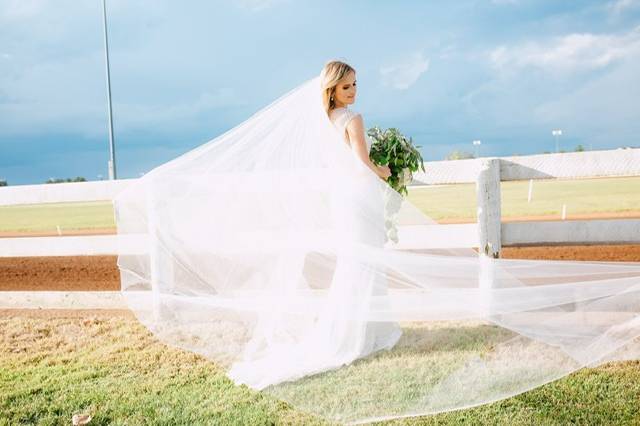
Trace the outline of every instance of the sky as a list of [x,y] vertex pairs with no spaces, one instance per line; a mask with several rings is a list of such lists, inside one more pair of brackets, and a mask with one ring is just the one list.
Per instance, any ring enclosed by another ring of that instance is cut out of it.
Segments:
[[[400,1],[363,1],[246,0],[171,2],[166,0],[107,0],[116,159],[118,178],[135,178],[233,128],[281,95],[318,74],[326,61],[340,58],[357,69],[358,97],[351,109],[361,112],[366,126],[396,127],[420,146],[425,161],[442,160],[453,150],[473,151],[472,140],[481,140],[480,156],[526,155],[556,150],[551,130],[561,128],[560,148],[571,152],[577,145],[596,150],[640,145],[640,0],[559,1],[555,0],[459,0],[452,2]],[[0,5],[0,177],[11,185],[44,183],[47,179],[82,176],[89,180],[106,179],[109,151],[101,0],[1,0]]]

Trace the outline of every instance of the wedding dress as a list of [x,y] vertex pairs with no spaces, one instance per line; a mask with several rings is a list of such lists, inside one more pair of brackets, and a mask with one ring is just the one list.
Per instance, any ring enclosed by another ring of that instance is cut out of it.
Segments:
[[[367,322],[368,336],[361,351],[356,357],[362,357],[379,350],[392,348],[402,335],[402,329],[397,323],[379,322]],[[380,199],[379,223],[376,229],[377,235],[373,238],[372,234],[358,225],[363,222],[356,220],[353,226],[361,232],[356,238],[359,241],[383,248],[385,241],[384,224],[384,200]],[[329,117],[340,135],[344,135],[344,141],[350,145],[346,129],[349,122],[360,114],[346,107],[332,109]],[[373,285],[372,294],[381,295],[387,294],[388,282],[385,275],[377,274],[370,274],[371,279],[376,280]],[[347,204],[339,204],[335,207],[342,207],[342,215],[336,215],[337,220],[343,220],[358,209],[349,208]],[[360,285],[368,280],[360,278],[354,273],[354,278],[346,281],[352,285]],[[369,136],[365,134],[365,142],[369,153],[373,141]],[[360,265],[350,262],[349,266],[357,269]],[[356,163],[361,161],[352,149]]]
[[[254,334],[242,361],[235,363],[229,371],[229,376],[237,383],[247,384],[255,389],[262,389],[266,386],[320,372],[343,365],[382,349],[388,349],[394,346],[402,333],[401,329],[396,323],[382,322],[370,322],[349,311],[357,306],[349,306],[356,299],[364,306],[369,295],[386,294],[386,277],[376,272],[373,266],[362,261],[344,257],[338,259],[329,292],[328,300],[314,325],[302,338],[291,341],[291,335],[282,344],[274,335],[273,321],[274,311],[267,312],[261,320],[261,332]],[[379,227],[372,228],[361,225],[367,223],[356,216],[357,209],[350,203],[350,197],[346,197],[333,206],[332,216],[345,227],[340,232],[349,234],[354,241],[370,244],[380,248],[384,245],[383,200],[379,200]],[[341,108],[333,111],[332,120],[340,135],[345,135],[346,126],[357,114],[346,108]],[[365,138],[369,149],[372,140]],[[348,328],[341,327],[345,322],[350,324]],[[354,154],[354,161],[361,161]],[[263,330],[262,323],[267,325]]]
[[234,383],[274,395],[299,409],[336,421],[353,423],[428,414],[474,406],[506,398],[564,376],[583,367],[599,365],[607,361],[640,358],[640,263],[626,263],[491,259],[455,245],[463,236],[450,231],[441,251],[403,250],[385,239],[385,210],[390,204],[400,208],[394,219],[401,239],[411,236],[430,245],[443,228],[386,184],[355,155],[345,139],[344,127],[357,114],[348,108],[335,110],[329,118],[322,107],[320,77],[311,78],[220,136],[156,168],[127,187],[113,202],[120,246],[118,258],[123,296],[139,320],[164,342],[204,355],[220,366]]

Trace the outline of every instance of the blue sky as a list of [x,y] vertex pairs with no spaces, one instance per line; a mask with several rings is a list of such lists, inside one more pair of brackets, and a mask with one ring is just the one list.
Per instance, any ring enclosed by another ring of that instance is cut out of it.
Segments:
[[[473,151],[472,140],[482,139],[481,155],[521,155],[555,150],[551,129],[563,128],[562,147],[570,151],[578,144],[598,150],[640,144],[640,0],[580,1],[536,0],[476,0],[449,2],[401,1],[332,1],[258,0],[174,2],[155,0],[107,0],[118,174],[122,178],[135,177],[211,139],[238,124],[289,89],[318,74],[323,64],[332,57],[346,60],[357,69],[359,93],[353,109],[362,112],[367,126],[397,127],[421,146],[425,160],[441,160],[454,149]],[[47,178],[82,176],[90,180],[107,175],[108,141],[100,0],[3,0],[0,4],[0,176],[12,185],[44,182]]]

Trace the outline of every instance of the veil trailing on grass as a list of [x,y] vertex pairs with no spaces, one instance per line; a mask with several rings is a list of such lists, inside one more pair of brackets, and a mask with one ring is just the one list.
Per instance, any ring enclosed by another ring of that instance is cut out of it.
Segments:
[[615,263],[490,259],[470,249],[456,249],[452,243],[465,237],[448,233],[441,250],[404,250],[385,239],[385,208],[395,212],[400,237],[432,247],[443,229],[379,178],[353,154],[323,110],[319,76],[295,88],[228,132],[154,169],[121,192],[113,202],[121,247],[118,258],[123,296],[138,319],[162,341],[201,354],[222,366],[230,379],[291,403],[294,407],[336,421],[352,423],[441,412],[487,403],[520,393],[580,369],[612,360],[640,358],[640,263]]

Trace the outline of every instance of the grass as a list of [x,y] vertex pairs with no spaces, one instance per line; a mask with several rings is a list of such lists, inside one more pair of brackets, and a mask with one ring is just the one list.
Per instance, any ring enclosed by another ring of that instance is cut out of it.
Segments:
[[[534,180],[531,203],[527,202],[529,181],[507,181],[501,183],[502,217],[554,215],[560,217],[563,203],[567,206],[567,215],[597,213],[615,213],[632,211],[636,212],[640,211],[640,177],[622,177],[616,178],[581,179],[571,180]],[[425,213],[434,219],[464,219],[475,220],[476,212],[476,203],[475,184],[459,184],[459,185],[424,187],[410,187],[409,199]]]
[[263,424],[268,421],[277,422],[295,421],[306,422],[307,416],[295,412],[279,401],[251,391],[244,387],[236,387],[224,376],[216,365],[197,355],[164,345],[155,339],[134,319],[115,316],[89,319],[75,318],[37,318],[3,317],[1,321],[2,345],[0,363],[0,424],[69,424],[73,414],[84,413],[93,415],[90,425],[125,424]]
[[115,228],[114,214],[111,201],[97,201],[95,202],[49,203],[26,205],[4,206],[0,207],[0,232],[25,232],[48,231],[57,231],[56,225],[60,227],[62,232],[66,230],[92,229]]
[[[75,314],[56,314],[50,317],[19,311],[6,311],[0,315],[0,424],[68,424],[74,413],[92,414],[91,425],[114,424],[218,424],[222,425],[329,424],[321,418],[295,409],[276,397],[301,398],[301,402],[328,401],[355,395],[328,395],[318,398],[312,393],[330,390],[336,374],[324,375],[296,385],[298,389],[282,386],[270,392],[255,392],[244,386],[235,386],[216,364],[198,355],[162,344],[131,315]],[[474,408],[436,415],[394,420],[383,424],[404,425],[486,425],[555,425],[576,424],[603,425],[640,423],[640,364],[636,362],[609,363],[598,368],[581,370],[564,378],[512,398]],[[400,372],[396,380],[425,377],[422,387],[429,385],[429,377],[434,378],[433,363],[411,361],[411,350],[399,343],[398,351],[355,362],[350,368],[371,370]],[[456,348],[439,346],[437,331],[420,344],[433,347],[432,356],[453,356],[455,362],[439,364],[452,367],[462,360],[456,353],[468,356],[478,350],[477,341],[470,338],[469,329],[463,330],[459,340],[452,343]],[[392,377],[377,377],[382,386],[369,386],[369,392],[393,392]],[[482,342],[487,337],[503,338],[495,329],[481,328]],[[402,375],[412,367],[423,368],[422,374]],[[349,375],[349,369],[341,369],[337,375]],[[408,340],[418,336],[408,332]],[[310,393],[303,395],[301,385]],[[441,330],[448,336],[451,330]]]
[[[508,217],[536,215],[551,215],[560,216],[563,203],[567,205],[567,215],[607,212],[611,213],[630,212],[640,212],[640,177],[609,178],[568,180],[536,180],[533,185],[532,202],[527,202],[529,181],[510,181],[501,183],[502,217]],[[112,204],[108,200],[97,202],[67,203],[52,203],[33,205],[5,206],[0,207],[0,232],[56,232],[59,225],[63,234],[65,230],[83,230],[115,228]],[[445,219],[454,219],[475,221],[476,211],[475,183],[443,186],[423,187],[409,187],[409,199],[426,214],[436,220]]]
[[502,207],[508,216],[545,215],[555,215],[560,216],[563,204],[567,205],[567,215],[578,213],[582,214],[587,213],[640,211],[640,177],[626,177],[624,178],[609,178],[564,180],[560,181],[550,180],[538,180],[533,182],[532,201],[527,203],[528,189],[529,185],[528,181],[511,181],[501,183]]

